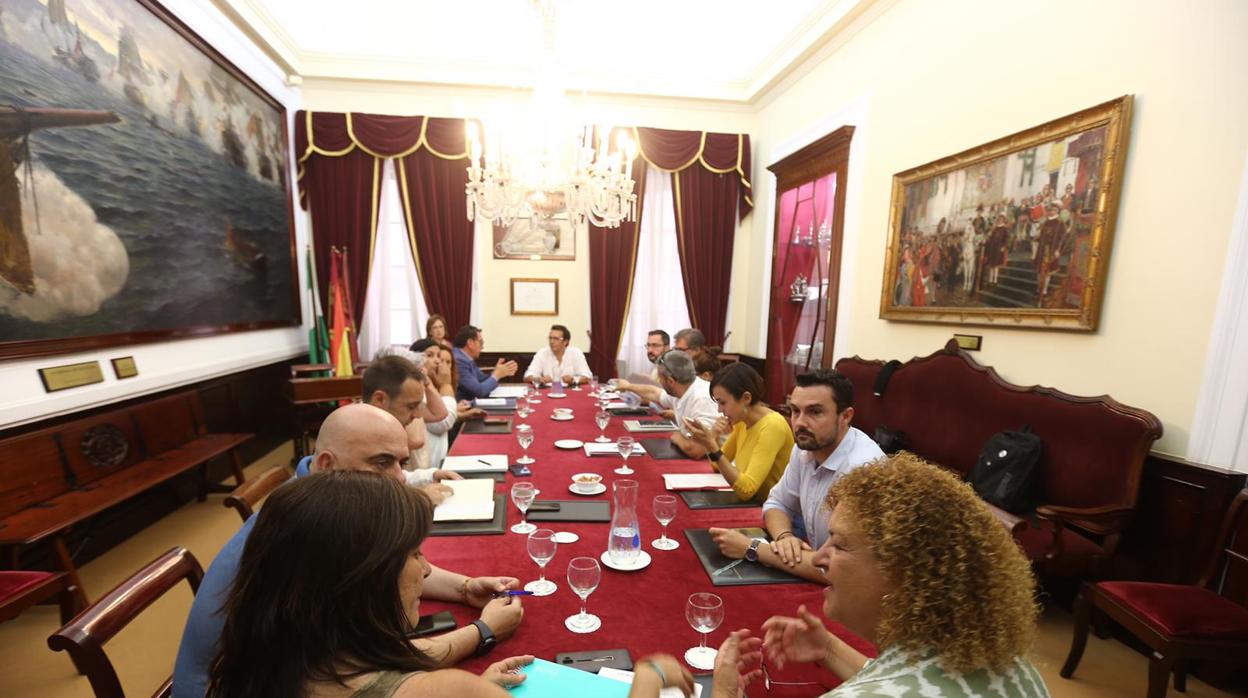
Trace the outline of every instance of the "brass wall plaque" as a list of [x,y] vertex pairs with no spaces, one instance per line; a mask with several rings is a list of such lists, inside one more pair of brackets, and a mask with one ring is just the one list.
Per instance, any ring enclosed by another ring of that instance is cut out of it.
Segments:
[[961,349],[968,351],[977,351],[981,349],[982,343],[982,336],[976,335],[954,334],[953,337]]
[[104,379],[100,365],[98,361],[86,362],[39,369],[40,376],[46,391],[51,392],[97,383],[102,383]]
[[118,379],[123,379],[133,377],[138,375],[137,365],[132,355],[127,357],[115,358],[111,361],[115,374]]

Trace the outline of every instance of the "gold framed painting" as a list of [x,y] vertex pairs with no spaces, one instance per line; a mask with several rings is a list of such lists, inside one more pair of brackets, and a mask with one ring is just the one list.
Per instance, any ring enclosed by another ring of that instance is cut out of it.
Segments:
[[889,320],[1093,331],[1097,328],[1121,187],[1133,98],[1128,95],[895,175],[893,181],[886,262],[881,294],[880,318]]

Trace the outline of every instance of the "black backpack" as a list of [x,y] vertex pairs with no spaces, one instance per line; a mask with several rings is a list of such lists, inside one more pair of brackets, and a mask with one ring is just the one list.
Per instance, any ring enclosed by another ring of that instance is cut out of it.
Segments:
[[1020,515],[1030,513],[1035,509],[1038,492],[1039,463],[1043,447],[1042,441],[1031,430],[1030,426],[1025,426],[1020,430],[999,432],[990,437],[985,443],[970,477],[973,488],[985,501],[1009,512]]

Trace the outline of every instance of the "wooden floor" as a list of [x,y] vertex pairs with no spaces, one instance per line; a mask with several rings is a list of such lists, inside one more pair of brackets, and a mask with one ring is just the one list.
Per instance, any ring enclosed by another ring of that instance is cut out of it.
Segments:
[[[192,502],[82,568],[83,582],[94,599],[135,570],[175,545],[188,547],[206,569],[216,551],[241,525],[236,512],[222,506],[220,494],[203,503]],[[1040,622],[1039,640],[1033,657],[1054,696],[1076,698],[1086,696],[1138,698],[1145,694],[1147,659],[1119,642],[1091,637],[1075,680],[1062,680],[1057,674],[1069,646],[1072,623],[1069,614],[1060,609],[1049,609]],[[0,624],[0,696],[37,696],[45,698],[92,696],[86,677],[77,675],[66,655],[47,650],[46,639],[59,625],[55,606],[40,606],[11,622]],[[106,647],[129,694],[148,695],[170,674],[181,633],[192,597],[188,586],[183,585],[148,609]],[[250,466],[247,471],[249,477],[292,457],[288,443]],[[1230,695],[1189,677],[1187,696],[1194,698]],[[518,653],[524,648],[504,648]]]

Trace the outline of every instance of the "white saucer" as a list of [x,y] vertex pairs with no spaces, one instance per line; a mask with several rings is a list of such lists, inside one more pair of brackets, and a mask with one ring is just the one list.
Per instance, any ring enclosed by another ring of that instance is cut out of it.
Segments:
[[547,397],[554,399],[563,399],[567,397],[566,394],[548,394]]
[[565,531],[560,532],[556,532],[552,537],[555,542],[561,544],[570,544],[579,541],[579,537],[576,533]]
[[651,557],[646,551],[641,550],[633,565],[625,566],[616,565],[611,559],[609,553],[605,551],[601,553],[600,558],[603,564],[613,569],[621,571],[634,571],[643,569],[651,563]]
[[584,444],[582,441],[571,439],[562,439],[554,442],[555,447],[562,449],[566,449],[570,450],[582,448]]
[[589,491],[582,491],[577,489],[575,485],[569,485],[569,490],[575,494],[586,496],[592,496],[606,492],[607,488],[606,485],[600,482],[597,487]]
[[574,415],[560,416],[552,413],[551,419],[557,421],[571,421],[574,419]]

